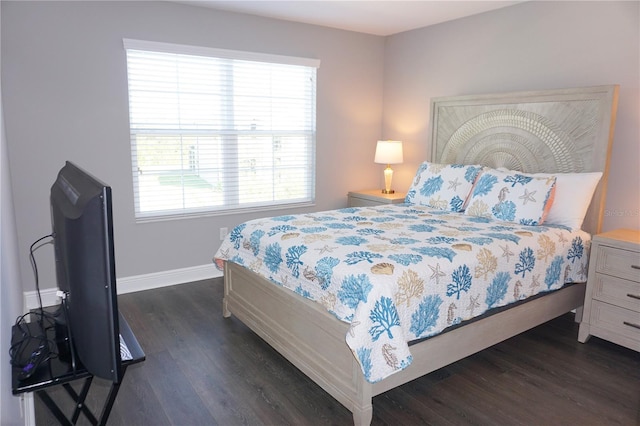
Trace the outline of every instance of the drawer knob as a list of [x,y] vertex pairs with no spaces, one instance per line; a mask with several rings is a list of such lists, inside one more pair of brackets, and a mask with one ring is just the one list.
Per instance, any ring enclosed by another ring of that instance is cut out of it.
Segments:
[[626,296],[631,298],[640,300],[640,295],[630,294],[631,293],[627,294],[628,295]]
[[625,321],[623,321],[623,324],[640,330],[640,325],[632,323]]
[[640,265],[635,265],[633,264],[632,263],[631,268],[635,269],[640,270]]

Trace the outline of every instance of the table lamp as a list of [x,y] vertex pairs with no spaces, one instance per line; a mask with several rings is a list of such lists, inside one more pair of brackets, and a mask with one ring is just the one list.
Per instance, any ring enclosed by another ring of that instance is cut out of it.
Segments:
[[384,171],[385,183],[385,188],[381,193],[388,194],[393,194],[395,191],[391,189],[391,186],[393,171],[390,166],[392,164],[399,164],[403,162],[402,141],[390,141],[378,141],[376,149],[374,162],[380,164],[386,164],[387,166]]

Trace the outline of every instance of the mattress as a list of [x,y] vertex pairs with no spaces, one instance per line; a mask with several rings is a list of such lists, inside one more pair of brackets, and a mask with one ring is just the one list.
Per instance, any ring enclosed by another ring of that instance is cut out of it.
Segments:
[[423,206],[403,204],[352,208],[296,215],[287,215],[250,221],[235,227],[223,242],[215,256],[216,262],[230,261],[240,264],[279,285],[321,304],[338,319],[351,324],[345,340],[361,367],[367,381],[374,383],[412,364],[409,342],[435,335],[450,327],[495,309],[561,288],[567,283],[586,282],[590,235],[584,231],[554,226],[529,226],[438,210]]

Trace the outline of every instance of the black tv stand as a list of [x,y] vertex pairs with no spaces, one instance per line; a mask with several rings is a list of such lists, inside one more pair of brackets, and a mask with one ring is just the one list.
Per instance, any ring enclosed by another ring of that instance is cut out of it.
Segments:
[[[62,425],[75,425],[81,414],[85,416],[92,425],[105,425],[117,396],[121,383],[112,382],[108,394],[98,419],[85,404],[85,400],[91,387],[94,376],[90,373],[79,362],[73,367],[71,360],[64,357],[54,357],[42,364],[31,377],[22,381],[17,380],[21,370],[17,367],[12,367],[12,394],[17,395],[33,391],[42,401]],[[136,338],[124,317],[120,313],[119,318],[119,331],[131,354],[133,359],[122,361],[122,377],[124,377],[128,366],[144,361],[145,355]],[[46,392],[47,387],[62,385],[70,398],[74,401],[75,407],[71,416],[67,416]],[[21,336],[23,331],[19,327],[27,327],[35,334],[41,326],[39,322],[35,322],[12,326],[12,346]],[[80,393],[76,392],[70,383],[79,380],[84,380]],[[50,340],[56,341],[55,327],[50,327],[45,331]]]

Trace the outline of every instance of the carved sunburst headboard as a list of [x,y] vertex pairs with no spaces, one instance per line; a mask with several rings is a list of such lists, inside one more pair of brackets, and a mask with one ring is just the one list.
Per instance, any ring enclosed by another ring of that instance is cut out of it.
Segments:
[[431,128],[430,141],[432,161],[442,163],[479,164],[495,168],[504,167],[529,173],[544,172],[558,173],[599,171],[603,174],[582,227],[590,233],[600,232],[604,212],[605,194],[616,113],[618,85],[583,88],[434,98],[431,103]]

